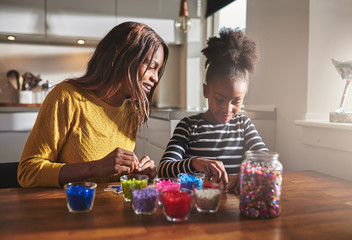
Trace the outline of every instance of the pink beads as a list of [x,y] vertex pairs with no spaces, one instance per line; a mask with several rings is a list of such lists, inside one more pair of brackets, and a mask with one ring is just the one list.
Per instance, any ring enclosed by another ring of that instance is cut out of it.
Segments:
[[179,191],[181,186],[180,180],[176,178],[156,178],[154,181],[155,187],[158,191],[159,189],[159,196],[158,203],[159,205],[163,205],[163,201],[161,192],[168,190],[174,190]]

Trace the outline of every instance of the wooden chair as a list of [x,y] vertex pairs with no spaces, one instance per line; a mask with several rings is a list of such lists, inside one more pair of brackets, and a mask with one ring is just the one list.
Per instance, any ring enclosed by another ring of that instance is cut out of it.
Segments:
[[17,179],[17,171],[19,162],[9,162],[7,163],[0,163],[0,188],[17,188],[21,187],[18,182]]

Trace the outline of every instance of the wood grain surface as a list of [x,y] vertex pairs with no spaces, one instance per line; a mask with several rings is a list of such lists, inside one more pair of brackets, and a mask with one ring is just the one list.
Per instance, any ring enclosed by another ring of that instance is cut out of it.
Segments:
[[148,216],[135,215],[130,203],[125,203],[122,195],[104,191],[105,184],[98,185],[93,211],[85,214],[73,214],[68,212],[64,191],[58,188],[16,189],[0,189],[0,239],[34,239],[38,240],[51,239],[129,239],[210,239],[214,240],[227,239],[247,239],[252,240],[268,239],[272,240],[285,239],[334,239],[338,240],[352,239],[352,183],[312,171],[302,172],[285,172],[283,176],[282,211],[279,217],[271,219],[252,219],[241,215],[239,209],[239,198],[232,194],[223,193],[220,208],[216,214],[198,213],[193,203],[190,217],[187,222],[179,223],[168,222],[163,214],[162,208],[159,207],[154,215]]

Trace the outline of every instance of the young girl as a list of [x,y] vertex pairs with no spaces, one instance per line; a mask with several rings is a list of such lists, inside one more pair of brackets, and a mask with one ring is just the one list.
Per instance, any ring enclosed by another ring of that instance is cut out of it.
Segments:
[[231,191],[238,190],[239,186],[238,176],[228,187],[228,179],[227,174],[237,174],[240,170],[240,165],[244,158],[245,150],[268,150],[250,119],[244,115],[238,114],[240,110],[248,88],[248,74],[253,72],[255,64],[258,58],[258,53],[256,44],[241,32],[228,28],[222,28],[220,32],[220,37],[213,37],[208,40],[208,45],[202,52],[206,58],[206,82],[203,86],[203,96],[208,99],[209,109],[204,113],[183,118],[177,126],[158,167],[158,177],[176,177],[178,173],[204,172],[208,178],[214,178],[218,181],[222,180],[223,184]]

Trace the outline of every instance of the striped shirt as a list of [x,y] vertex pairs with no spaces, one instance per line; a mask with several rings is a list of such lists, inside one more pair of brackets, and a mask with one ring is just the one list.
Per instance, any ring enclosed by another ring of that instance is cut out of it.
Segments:
[[176,126],[174,133],[160,162],[158,169],[158,177],[177,177],[177,173],[188,172],[197,172],[191,165],[192,158],[199,157],[214,160],[218,160],[223,162],[225,169],[228,174],[237,174],[240,170],[240,166],[244,158],[245,151],[250,150],[268,150],[258,133],[254,125],[250,119],[243,115],[237,115],[225,124],[220,123],[216,124],[211,123],[203,119],[201,114],[183,118]]

